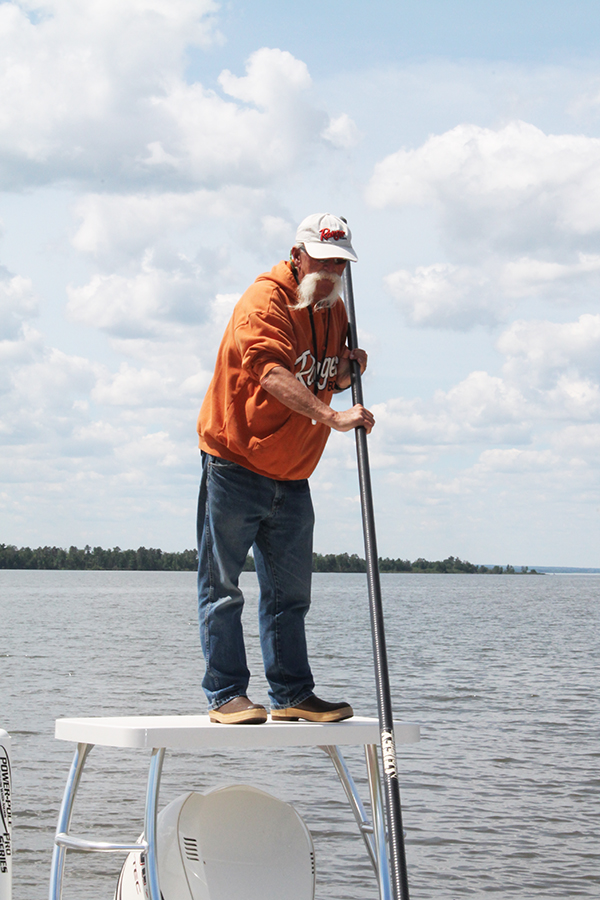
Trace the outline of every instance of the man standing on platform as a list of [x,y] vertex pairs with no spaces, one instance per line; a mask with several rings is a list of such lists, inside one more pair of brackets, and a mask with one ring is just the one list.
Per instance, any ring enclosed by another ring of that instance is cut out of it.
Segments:
[[340,721],[354,714],[347,702],[327,702],[316,697],[307,652],[304,622],[310,603],[314,514],[307,480],[319,461],[331,429],[344,432],[362,426],[370,433],[375,421],[371,412],[358,404],[343,412],[330,409],[332,395],[350,386],[350,359],[356,359],[364,372],[368,357],[363,350],[350,351],[346,346],[347,318],[341,297],[341,277],[348,260],[357,261],[346,222],[328,214],[314,214],[300,224],[289,260],[278,263],[270,272],[260,275],[237,303],[220,346],[214,373],[198,419],[199,444],[203,455],[198,514],[199,575],[198,580],[200,631],[206,666],[203,686],[209,702],[210,721],[235,724],[258,724],[267,720],[266,708],[251,702],[247,695],[249,681],[241,619],[244,601],[238,580],[251,546],[260,587],[259,624],[261,647],[274,720]]

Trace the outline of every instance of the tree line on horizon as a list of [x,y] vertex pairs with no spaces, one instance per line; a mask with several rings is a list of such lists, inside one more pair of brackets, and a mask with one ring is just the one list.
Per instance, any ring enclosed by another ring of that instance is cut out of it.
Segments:
[[[87,545],[82,549],[72,546],[68,549],[46,546],[33,549],[26,547],[18,548],[13,545],[0,544],[0,569],[160,571],[197,571],[198,557],[195,549],[178,552],[164,552],[160,549],[140,547],[136,550],[122,550],[118,547],[107,549]],[[522,568],[518,571],[510,565],[489,567],[473,564],[452,555],[443,560],[431,561],[420,557],[413,562],[403,559],[379,558],[379,572],[384,573],[481,574],[538,574],[535,569]],[[313,553],[313,573],[366,573],[366,561],[356,554],[327,554]],[[249,554],[244,567],[244,571],[255,571],[254,558]]]
[[68,549],[47,546],[34,549],[28,547],[18,548],[12,545],[0,544],[0,569],[90,570],[196,571],[198,564],[197,550],[168,553],[159,549],[140,547],[136,550],[122,550],[118,546],[112,549],[86,546],[82,549],[72,546]]
[[[483,565],[476,565],[452,555],[443,560],[431,561],[423,558],[419,558],[412,562],[407,559],[378,558],[378,567],[381,574],[392,573],[464,574],[538,574],[535,569],[530,569],[526,566],[520,567],[518,571],[512,565],[487,567]],[[313,552],[313,572],[366,572],[366,561],[356,554],[329,554],[323,555]]]

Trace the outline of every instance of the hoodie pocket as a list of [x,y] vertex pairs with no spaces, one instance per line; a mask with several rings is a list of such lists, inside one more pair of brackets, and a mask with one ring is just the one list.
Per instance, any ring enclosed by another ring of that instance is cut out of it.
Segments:
[[297,424],[294,420],[294,416],[290,415],[282,425],[273,432],[263,438],[252,436],[249,440],[247,449],[249,461],[260,461],[277,457],[283,460],[293,452],[294,435],[297,431]]

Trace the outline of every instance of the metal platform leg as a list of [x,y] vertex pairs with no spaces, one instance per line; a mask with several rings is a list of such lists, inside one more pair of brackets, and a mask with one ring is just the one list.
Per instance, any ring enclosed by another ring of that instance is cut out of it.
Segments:
[[376,850],[373,838],[373,826],[367,821],[366,813],[353,778],[338,746],[324,745],[320,748],[328,754],[331,759],[341,784],[345,792],[364,842],[372,864],[376,874],[378,874],[378,868],[376,856]]
[[152,749],[152,753],[146,793],[145,826],[144,834],[148,847],[146,857],[146,863],[147,883],[150,900],[161,900],[158,871],[156,834],[157,828],[157,818],[158,800],[161,776],[165,752],[164,748]]
[[381,900],[391,900],[392,896],[385,819],[385,814],[378,759],[378,745],[370,744],[365,746],[365,753],[370,794],[377,863],[377,875]]
[[[95,744],[78,743],[74,756],[63,796],[56,833],[57,836],[61,834],[68,834],[76,794],[87,757],[93,748]],[[49,895],[49,900],[61,900],[66,850],[64,846],[55,843],[52,861]]]
[[379,772],[377,745],[365,745],[365,751],[373,824],[369,823],[355,783],[340,750],[337,746],[324,746],[320,746],[330,757],[349,801],[360,832],[364,841],[378,881],[380,900],[392,900],[392,896],[386,835],[383,797]]

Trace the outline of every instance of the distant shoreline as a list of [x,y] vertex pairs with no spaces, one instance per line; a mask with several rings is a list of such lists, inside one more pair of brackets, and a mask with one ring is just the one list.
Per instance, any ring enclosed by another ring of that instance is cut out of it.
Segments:
[[[80,571],[86,570],[121,571],[196,571],[198,564],[197,550],[193,549],[170,553],[154,548],[122,549],[118,547],[107,549],[87,545],[82,549],[72,546],[68,549],[48,546],[35,548],[24,547],[18,548],[14,545],[0,544],[0,569]],[[417,574],[534,574],[589,574],[600,573],[600,568],[552,567],[547,566],[477,565],[450,555],[447,559],[434,561],[419,558],[412,562],[406,559],[379,558],[379,570],[381,574],[394,573]],[[366,573],[366,561],[356,554],[327,554],[313,553],[313,573]],[[254,571],[254,562],[252,556],[248,556],[244,571]]]

